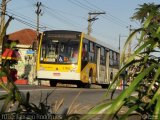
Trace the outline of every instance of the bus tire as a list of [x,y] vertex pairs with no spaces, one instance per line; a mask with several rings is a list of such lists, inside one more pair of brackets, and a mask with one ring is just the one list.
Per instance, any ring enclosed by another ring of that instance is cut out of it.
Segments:
[[88,82],[85,87],[86,88],[91,88],[92,81],[92,77],[90,75]]
[[101,86],[104,90],[105,89],[109,87],[109,84],[101,84]]
[[78,83],[77,86],[77,88],[90,88],[91,86],[91,84],[87,83]]
[[90,88],[91,86],[91,84],[89,83],[84,83],[80,86],[83,88]]
[[53,80],[50,80],[50,86],[52,87],[56,87],[57,84],[58,83]]
[[82,83],[77,83],[77,88],[82,88]]

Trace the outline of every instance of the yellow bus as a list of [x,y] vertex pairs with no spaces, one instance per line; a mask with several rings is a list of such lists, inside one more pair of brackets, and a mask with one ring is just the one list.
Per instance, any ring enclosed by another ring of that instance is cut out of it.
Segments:
[[82,32],[77,31],[61,30],[53,30],[51,31],[44,31],[41,36],[39,42],[37,65],[37,76],[36,76],[38,80],[49,80],[50,82],[50,86],[56,86],[58,82],[59,83],[72,84],[76,84],[78,88],[79,87],[86,88],[90,88],[91,84],[94,84],[102,86],[102,88],[107,88],[109,84],[110,84],[114,77],[114,76],[118,70],[119,64],[119,55],[118,51],[115,50],[94,38]]

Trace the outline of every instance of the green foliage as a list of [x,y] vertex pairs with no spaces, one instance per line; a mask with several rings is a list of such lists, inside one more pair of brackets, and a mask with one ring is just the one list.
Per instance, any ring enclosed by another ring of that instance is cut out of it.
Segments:
[[[126,70],[129,72],[126,77],[130,82],[130,84],[127,89],[123,90],[121,94],[115,99],[108,103],[104,103],[96,106],[87,113],[92,114],[106,114],[103,116],[104,120],[117,118],[118,119],[127,119],[127,117],[134,113],[138,114],[143,120],[143,117],[147,117],[147,119],[160,119],[160,54],[159,57],[155,54],[160,52],[160,26],[159,28],[160,22],[160,5],[151,4],[147,4],[145,3],[138,8],[137,11],[132,18],[138,20],[142,23],[142,27],[138,29],[137,29],[130,34],[125,44],[124,49],[122,53],[121,59],[121,63],[122,67],[117,74],[113,82],[109,88],[109,89],[113,88],[113,86],[121,80],[117,79],[119,78],[121,73],[122,73]],[[125,57],[125,52],[127,48],[129,45],[130,41],[132,41],[134,36],[140,36],[137,38],[138,42],[138,43],[134,50],[134,51],[130,57],[128,58]],[[129,109],[126,109],[125,113],[120,115],[120,112],[123,107],[127,107]],[[81,119],[87,119],[93,116],[89,115],[88,115]],[[137,94],[134,97],[133,94]]]
[[[13,79],[10,75],[10,65],[11,65],[16,63],[16,61],[10,60],[5,59],[4,61],[3,59],[3,64],[1,65],[0,74],[0,88],[4,89],[6,92],[5,94],[1,95],[0,96],[0,100],[4,103],[0,104],[2,105],[0,109],[0,119],[2,119],[1,116],[3,114],[7,114],[7,118],[5,119],[14,119],[13,116],[14,115],[18,115],[19,118],[15,118],[17,119],[21,119],[22,116],[22,119],[25,115],[25,119],[32,119],[29,117],[33,117],[30,115],[49,115],[50,113],[47,105],[45,104],[48,102],[43,101],[42,103],[40,100],[39,106],[36,105],[32,103],[30,103],[30,93],[25,94],[19,91],[18,87],[15,85]],[[10,16],[2,31],[0,34],[0,43],[2,46],[5,36],[6,30],[9,25],[9,24],[12,19]],[[17,45],[17,41],[15,42],[11,42],[5,46],[5,47],[9,48],[13,50],[16,45]],[[3,76],[6,76],[7,78],[7,83],[4,83],[2,79]],[[13,111],[12,109],[13,106]]]
[[144,23],[145,20],[146,22],[146,20],[151,13],[155,15],[153,16],[156,16],[156,19],[160,19],[160,12],[159,5],[155,5],[154,3],[144,3],[143,5],[139,5],[140,7],[135,9],[136,11],[132,17],[130,18],[137,20],[138,20],[142,23]]
[[[61,106],[63,103],[63,101],[60,101],[59,105],[55,107],[56,109],[52,114],[50,111],[52,106],[48,106],[47,102],[48,100],[49,95],[50,96],[52,92],[48,94],[47,95],[45,99],[43,100],[40,98],[39,104],[37,105],[31,102],[30,99],[30,94],[28,91],[25,95],[23,92],[19,91],[18,87],[14,84],[14,80],[13,79],[10,75],[10,66],[14,64],[16,64],[17,60],[7,59],[7,57],[6,55],[6,59],[3,60],[3,64],[1,65],[0,74],[0,89],[1,87],[4,91],[5,89],[5,94],[1,95],[0,93],[0,101],[2,102],[0,110],[0,114],[0,119],[4,119],[6,118],[1,118],[2,117],[1,115],[7,115],[6,119],[30,119],[40,119],[35,117],[40,116],[46,120],[50,120],[55,118],[60,119],[67,119],[65,120],[72,119],[80,119],[81,115],[77,113],[73,113],[75,114],[71,113],[79,110],[79,111],[83,109],[83,107],[76,105],[73,104],[80,93],[76,96],[71,105],[71,106],[62,113],[62,116],[56,116],[58,110]],[[5,25],[1,33],[0,34],[0,44],[4,43],[3,42],[7,36],[5,36],[6,30],[9,25],[9,24],[12,19],[12,17],[9,17],[9,19]],[[13,42],[8,40],[9,41],[5,41],[5,43],[4,47],[9,49],[14,50],[16,45],[17,45],[18,41]],[[2,79],[3,75],[7,77],[7,83],[4,83]],[[47,119],[44,118],[48,117],[47,118]],[[1,60],[1,55],[0,58]]]

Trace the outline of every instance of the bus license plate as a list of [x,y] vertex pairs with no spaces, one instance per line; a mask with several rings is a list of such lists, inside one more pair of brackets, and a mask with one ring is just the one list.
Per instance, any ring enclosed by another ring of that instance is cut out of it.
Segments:
[[53,73],[54,76],[60,76],[60,73]]

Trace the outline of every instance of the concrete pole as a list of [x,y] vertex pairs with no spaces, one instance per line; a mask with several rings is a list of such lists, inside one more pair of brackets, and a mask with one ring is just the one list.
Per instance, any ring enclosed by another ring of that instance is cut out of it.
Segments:
[[[128,48],[128,59],[131,55],[132,51],[131,47],[132,43],[130,40]],[[129,27],[129,36],[133,30],[136,30],[134,29],[133,29],[131,25]]]
[[[36,45],[37,46],[33,56],[34,61],[33,59],[34,64],[33,69],[33,78],[31,78],[35,80],[36,79],[37,71],[36,67],[37,65],[36,66],[37,61],[37,57],[38,47],[37,49],[39,42],[38,43],[39,39],[39,22],[41,11],[40,6],[41,8],[42,3],[41,5],[41,2],[37,2],[36,4],[37,10],[36,9],[37,21],[37,26],[36,30],[37,34]],[[38,81],[38,85],[41,85],[41,81]]]
[[41,13],[41,8],[40,10],[41,2],[37,2],[36,6],[37,8],[36,14],[37,16],[37,39],[38,41],[39,31],[39,17]]
[[[105,12],[89,12],[88,15],[89,13],[88,22],[88,33],[86,34],[90,35],[92,29],[91,28],[91,22],[92,22],[98,19],[97,17],[96,19],[97,16],[101,14],[105,14]],[[93,17],[91,16],[94,15]]]
[[89,13],[88,22],[88,33],[86,34],[90,35],[91,31],[91,15]]
[[0,19],[1,17],[0,23],[1,21],[0,26],[1,26],[0,29],[1,34],[2,32],[2,31],[5,25],[5,19],[6,5],[6,0],[2,0],[1,6],[2,4],[1,9],[1,15]]
[[0,19],[1,17],[0,22],[0,67],[2,64],[2,50],[4,35],[6,33],[3,33],[5,25],[5,19],[6,5],[6,0],[2,0],[1,6],[2,4],[1,9],[1,14]]

